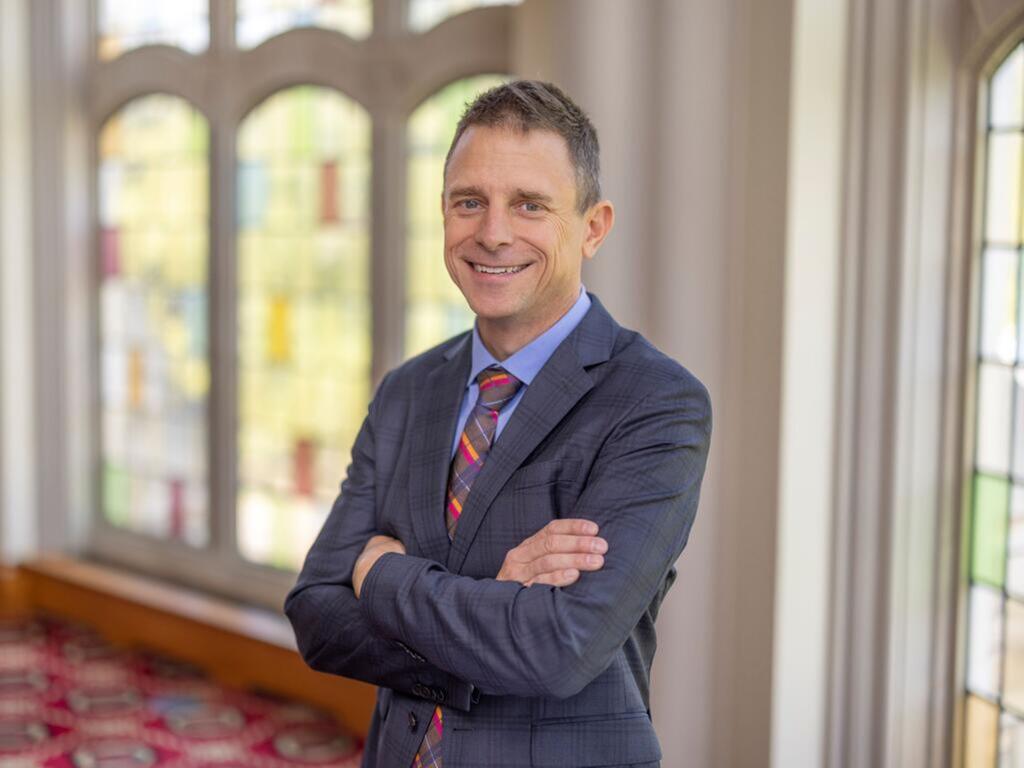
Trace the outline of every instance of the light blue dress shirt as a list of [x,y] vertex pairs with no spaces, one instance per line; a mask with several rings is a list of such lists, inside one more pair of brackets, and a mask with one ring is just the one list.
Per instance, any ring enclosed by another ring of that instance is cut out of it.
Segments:
[[589,309],[591,301],[585,290],[581,287],[580,295],[572,307],[550,328],[525,346],[503,361],[496,360],[483,344],[475,323],[472,334],[472,354],[471,367],[452,444],[451,455],[454,456],[463,430],[470,413],[478,398],[479,388],[476,379],[480,372],[493,365],[499,365],[523,383],[511,402],[500,411],[494,439],[498,438],[514,412],[529,385],[559,345],[577,326]]

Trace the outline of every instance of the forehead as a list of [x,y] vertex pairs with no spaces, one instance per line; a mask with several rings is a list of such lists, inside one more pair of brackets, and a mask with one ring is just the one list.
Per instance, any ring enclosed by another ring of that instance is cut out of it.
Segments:
[[562,186],[574,192],[576,179],[567,144],[564,138],[556,132],[545,130],[521,131],[504,127],[472,126],[465,131],[452,151],[445,179],[445,190],[456,187],[486,185],[527,189],[542,187],[552,193]]

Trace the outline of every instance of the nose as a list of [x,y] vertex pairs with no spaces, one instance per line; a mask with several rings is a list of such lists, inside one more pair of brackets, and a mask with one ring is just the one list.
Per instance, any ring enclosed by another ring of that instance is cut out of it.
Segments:
[[485,215],[480,218],[480,223],[476,233],[476,242],[489,252],[495,252],[502,246],[510,244],[513,239],[512,227],[509,213],[502,206],[492,206],[487,210]]

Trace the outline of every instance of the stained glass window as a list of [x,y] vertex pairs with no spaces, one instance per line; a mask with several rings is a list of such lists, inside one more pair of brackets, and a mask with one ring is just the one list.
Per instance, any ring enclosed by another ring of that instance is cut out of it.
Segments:
[[372,31],[372,0],[237,0],[237,17],[236,38],[239,48],[252,48],[272,37],[291,29],[303,27],[317,27],[336,31],[356,39],[366,38]]
[[482,7],[501,5],[517,5],[523,0],[409,0],[408,13],[408,19],[409,27],[415,32],[421,32],[431,28],[448,18],[467,11]]
[[965,768],[1007,768],[1024,762],[1024,514],[1024,358],[1021,341],[1024,334],[1022,247],[1022,186],[1024,182],[1024,43],[1004,60],[991,80],[989,90],[985,193],[980,260],[980,304],[975,421],[974,473],[972,482],[966,678]]
[[175,0],[171,2],[142,2],[138,0],[101,0],[98,4],[98,57],[104,60],[112,59],[129,50],[146,45],[165,44],[178,47],[190,53],[199,53],[206,49],[209,41],[208,0]]
[[160,94],[134,99],[107,121],[99,134],[99,241],[102,452],[102,513],[111,524],[142,533],[201,546],[208,542],[207,463],[207,396],[209,387],[207,298],[209,205],[208,200],[208,128],[205,119],[181,98]]
[[369,279],[369,241],[370,121],[362,107],[338,92],[321,87],[297,86],[275,94],[255,109],[241,125],[238,142],[238,263],[239,413],[238,436],[239,485],[237,529],[239,550],[251,561],[297,569],[334,500],[369,399],[371,345]]
[[457,81],[436,93],[419,106],[409,120],[407,137],[408,155],[407,258],[405,351],[407,356],[418,353],[470,327],[474,317],[460,292],[450,279],[443,262],[443,221],[440,208],[444,160],[458,121],[467,103],[481,92],[504,81],[499,75],[482,75]]

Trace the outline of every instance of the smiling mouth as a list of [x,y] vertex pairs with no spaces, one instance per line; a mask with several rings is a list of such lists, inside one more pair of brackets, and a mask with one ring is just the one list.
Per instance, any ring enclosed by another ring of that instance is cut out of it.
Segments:
[[523,265],[504,267],[490,267],[475,263],[471,263],[473,268],[477,273],[497,275],[514,274],[520,272],[529,265]]

